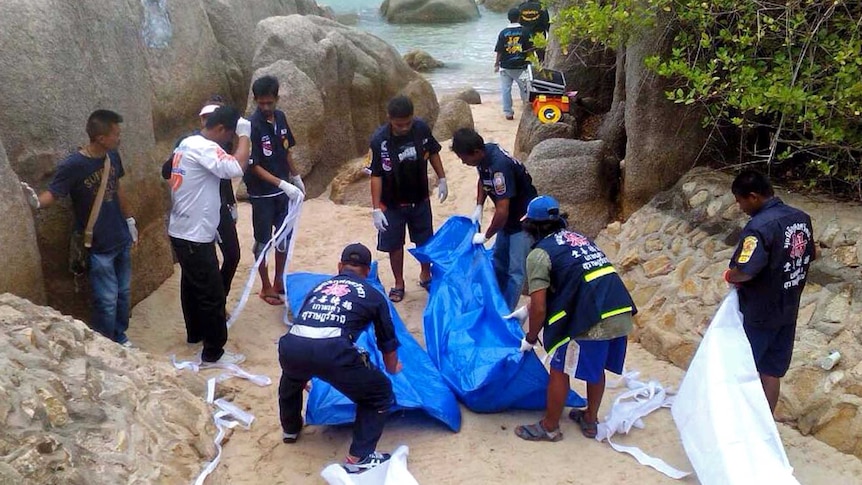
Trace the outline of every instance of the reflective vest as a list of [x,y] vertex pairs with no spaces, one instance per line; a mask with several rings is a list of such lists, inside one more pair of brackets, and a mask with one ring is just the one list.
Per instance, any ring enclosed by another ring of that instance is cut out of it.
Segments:
[[544,238],[534,246],[547,252],[550,257],[551,265],[550,286],[547,291],[547,312],[544,324],[544,348],[550,355],[560,346],[594,326],[604,319],[628,312],[635,314],[637,310],[627,290],[612,264],[602,251],[584,235],[569,230],[562,230]]

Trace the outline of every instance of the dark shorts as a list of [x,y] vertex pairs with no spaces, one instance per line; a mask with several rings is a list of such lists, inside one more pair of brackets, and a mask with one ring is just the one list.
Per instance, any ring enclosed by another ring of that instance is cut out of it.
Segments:
[[288,203],[289,199],[284,193],[277,196],[271,197],[249,198],[252,208],[252,219],[254,238],[257,243],[266,244],[272,237],[274,233],[282,224],[287,215]]
[[597,383],[601,381],[605,370],[618,374],[622,374],[625,360],[627,345],[627,337],[623,336],[608,340],[573,340],[559,347],[553,354],[550,365],[551,369],[566,373],[565,369],[567,353],[573,353],[572,362],[576,364],[573,376],[588,383]]
[[410,239],[417,247],[422,245],[433,236],[433,227],[430,200],[427,199],[423,202],[408,206],[399,206],[387,207],[384,214],[388,222],[388,226],[386,231],[378,234],[378,251],[391,252],[403,247],[405,242],[405,229],[409,230]]
[[794,345],[796,325],[785,325],[775,328],[765,328],[742,325],[750,343],[757,370],[762,374],[779,378],[785,376],[790,364]]

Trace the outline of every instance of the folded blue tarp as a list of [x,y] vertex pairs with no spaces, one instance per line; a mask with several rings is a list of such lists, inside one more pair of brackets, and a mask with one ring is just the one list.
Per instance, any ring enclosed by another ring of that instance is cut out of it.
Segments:
[[[393,411],[401,409],[419,409],[443,423],[454,431],[459,431],[461,423],[460,408],[457,401],[426,353],[409,332],[391,302],[389,306],[396,334],[401,345],[397,351],[404,370],[391,377],[397,404]],[[335,425],[351,423],[355,420],[355,404],[327,383],[315,378],[306,409],[306,423],[314,425]],[[311,290],[332,275],[305,273],[294,273],[285,278],[291,308],[298,310]],[[369,351],[371,361],[380,368],[384,368],[383,358],[377,347],[373,326],[369,326],[357,339],[356,344]],[[367,282],[383,293],[383,287],[377,278],[376,262]]]
[[[509,311],[498,288],[489,252],[471,242],[477,228],[468,218],[455,216],[449,219],[426,244],[410,251],[419,261],[432,263],[432,282],[429,299],[424,315],[424,327],[427,352],[447,383],[463,403],[470,409],[477,412],[497,412],[509,409],[544,409],[546,402],[546,391],[549,378],[547,371],[535,352],[520,353],[519,348],[524,332],[516,319],[502,319]],[[566,405],[578,407],[586,405],[582,397],[571,391]]]

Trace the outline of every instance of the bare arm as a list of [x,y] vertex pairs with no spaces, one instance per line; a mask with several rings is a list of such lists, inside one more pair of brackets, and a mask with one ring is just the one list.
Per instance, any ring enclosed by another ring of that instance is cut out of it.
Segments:
[[252,173],[263,181],[272,185],[277,186],[281,183],[281,179],[273,175],[265,169],[258,165],[253,165],[251,168]]
[[384,364],[388,373],[391,374],[396,374],[402,370],[402,366],[400,362],[398,357],[397,350],[392,351],[383,354]]
[[481,177],[477,181],[477,205],[484,205],[487,195],[483,187]]
[[131,209],[129,206],[128,199],[125,192],[125,185],[119,180],[117,180],[117,192],[118,202],[122,213],[124,218],[132,217]]
[[445,173],[440,155],[436,153],[430,156],[430,162],[433,169],[438,179],[445,178]]
[[725,278],[728,283],[735,284],[739,284],[747,282],[753,279],[753,276],[747,274],[743,272],[737,268],[729,269],[725,274]]
[[53,204],[56,200],[55,196],[49,191],[45,191],[38,195],[39,205],[40,208],[44,208],[49,206]]
[[374,209],[380,209],[381,207],[382,181],[382,177],[372,176],[370,184],[371,189],[372,207]]
[[486,239],[489,239],[495,235],[498,231],[504,227],[509,215],[510,199],[500,199],[495,202],[495,210],[493,218],[485,234]]
[[547,307],[546,309],[547,293],[547,289],[541,289],[530,294],[529,313],[529,321],[528,330],[526,334],[526,339],[528,343],[535,343],[538,339],[539,330],[541,330],[546,317]]
[[295,176],[299,175],[299,171],[297,169],[293,157],[292,152],[289,148],[287,151],[287,163],[290,176]]

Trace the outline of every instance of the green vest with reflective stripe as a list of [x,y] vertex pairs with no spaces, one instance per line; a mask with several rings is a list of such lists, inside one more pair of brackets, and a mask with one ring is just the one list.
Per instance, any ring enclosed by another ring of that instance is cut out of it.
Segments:
[[612,264],[603,252],[588,237],[572,231],[562,230],[539,241],[534,247],[542,249],[548,253],[551,263],[550,286],[547,291],[547,313],[544,325],[544,347],[550,353],[572,338],[586,331],[604,319],[627,312],[635,314],[637,310],[627,290]]

